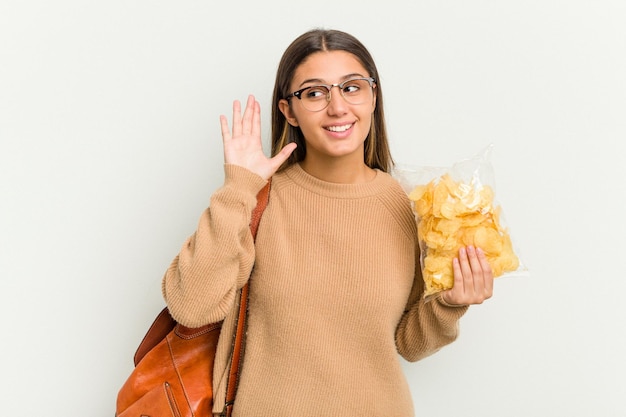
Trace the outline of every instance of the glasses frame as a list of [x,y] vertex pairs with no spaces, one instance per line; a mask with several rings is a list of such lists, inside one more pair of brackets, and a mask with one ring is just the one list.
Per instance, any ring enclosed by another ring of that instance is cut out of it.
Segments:
[[[340,83],[330,84],[332,85],[321,84],[311,85],[293,92],[289,94],[284,99],[289,100],[293,97],[295,97],[302,101],[302,93],[307,90],[312,88],[321,87],[325,87],[328,91],[326,98],[326,105],[322,108],[318,110],[309,110],[303,103],[303,107],[307,110],[312,112],[316,112],[321,111],[327,108],[330,103],[331,99],[331,94],[332,88],[337,87],[339,88],[342,97],[347,103],[352,104],[348,101],[344,95],[343,90],[344,85],[353,81],[360,80],[367,81],[372,91],[372,93],[376,83],[376,79],[372,77],[354,77],[356,78],[351,78]],[[357,103],[352,105],[358,105]]]

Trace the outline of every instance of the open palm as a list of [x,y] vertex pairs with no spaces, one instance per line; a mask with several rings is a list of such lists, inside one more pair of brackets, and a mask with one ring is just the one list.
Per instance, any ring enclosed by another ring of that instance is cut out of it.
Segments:
[[241,166],[255,173],[265,179],[269,179],[287,159],[296,147],[295,143],[287,144],[275,157],[269,158],[264,154],[262,146],[260,115],[260,105],[251,94],[247,101],[245,110],[242,115],[240,102],[236,100],[233,105],[232,133],[229,127],[227,119],[224,115],[220,116],[221,131],[223,142],[225,163]]

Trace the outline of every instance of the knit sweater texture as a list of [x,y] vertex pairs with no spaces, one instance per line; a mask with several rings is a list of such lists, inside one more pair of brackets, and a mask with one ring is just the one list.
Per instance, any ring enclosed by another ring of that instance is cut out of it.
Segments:
[[262,178],[241,167],[225,164],[225,184],[213,194],[209,206],[201,216],[196,232],[185,243],[163,278],[163,293],[173,317],[182,324],[195,327],[225,319],[216,357],[214,376],[214,412],[220,412],[223,407],[238,290],[250,279],[249,309],[245,352],[233,417],[316,417],[415,416],[409,388],[401,368],[400,355],[410,361],[416,361],[435,352],[458,337],[458,320],[468,308],[447,305],[440,299],[424,301],[415,218],[405,192],[389,174],[378,171],[374,180],[361,184],[339,184],[322,181],[308,174],[297,164],[275,175],[272,180],[269,203],[263,214],[255,243],[250,233],[249,224],[257,193],[266,184]]

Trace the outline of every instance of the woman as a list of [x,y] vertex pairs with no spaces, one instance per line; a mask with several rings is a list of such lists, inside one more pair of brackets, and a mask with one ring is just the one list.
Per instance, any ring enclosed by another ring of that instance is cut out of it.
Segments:
[[[185,326],[198,326],[226,318],[216,358],[214,380],[216,414],[222,409],[237,290],[250,279],[249,313],[245,355],[233,416],[291,416],[413,416],[411,395],[397,353],[412,362],[435,352],[456,338],[458,321],[470,304],[481,303],[492,295],[493,279],[489,265],[481,249],[463,248],[454,262],[455,286],[434,300],[424,302],[415,219],[409,201],[399,184],[388,173],[392,164],[385,130],[381,84],[373,59],[363,45],[351,35],[337,31],[314,30],[301,35],[285,51],[277,73],[272,109],[272,158],[265,157],[261,144],[259,103],[250,95],[243,113],[237,100],[233,105],[232,130],[225,116],[220,116],[225,158],[225,184],[212,195],[210,206],[202,215],[196,233],[187,241],[163,278],[163,294],[174,317]],[[272,178],[270,197],[254,243],[248,227],[257,192]]]

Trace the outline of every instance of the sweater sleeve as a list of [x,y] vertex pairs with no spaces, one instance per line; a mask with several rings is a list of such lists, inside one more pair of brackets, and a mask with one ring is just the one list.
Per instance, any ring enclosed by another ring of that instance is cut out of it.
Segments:
[[[412,290],[403,315],[396,330],[396,345],[399,353],[407,360],[412,362],[417,361],[434,353],[457,338],[459,328],[458,321],[467,310],[469,306],[452,306],[447,304],[439,297],[426,301],[423,296],[424,286],[420,265],[417,260],[416,265],[416,272]],[[419,251],[415,258],[419,261]]]
[[170,311],[175,320],[188,327],[199,327],[206,324],[223,320],[234,303],[238,289],[244,286],[248,280],[255,258],[254,243],[249,227],[252,211],[256,204],[256,195],[266,183],[264,179],[242,167],[225,164],[225,184],[211,196],[209,207],[202,213],[196,231],[187,239],[167,270],[162,281],[162,293]]

